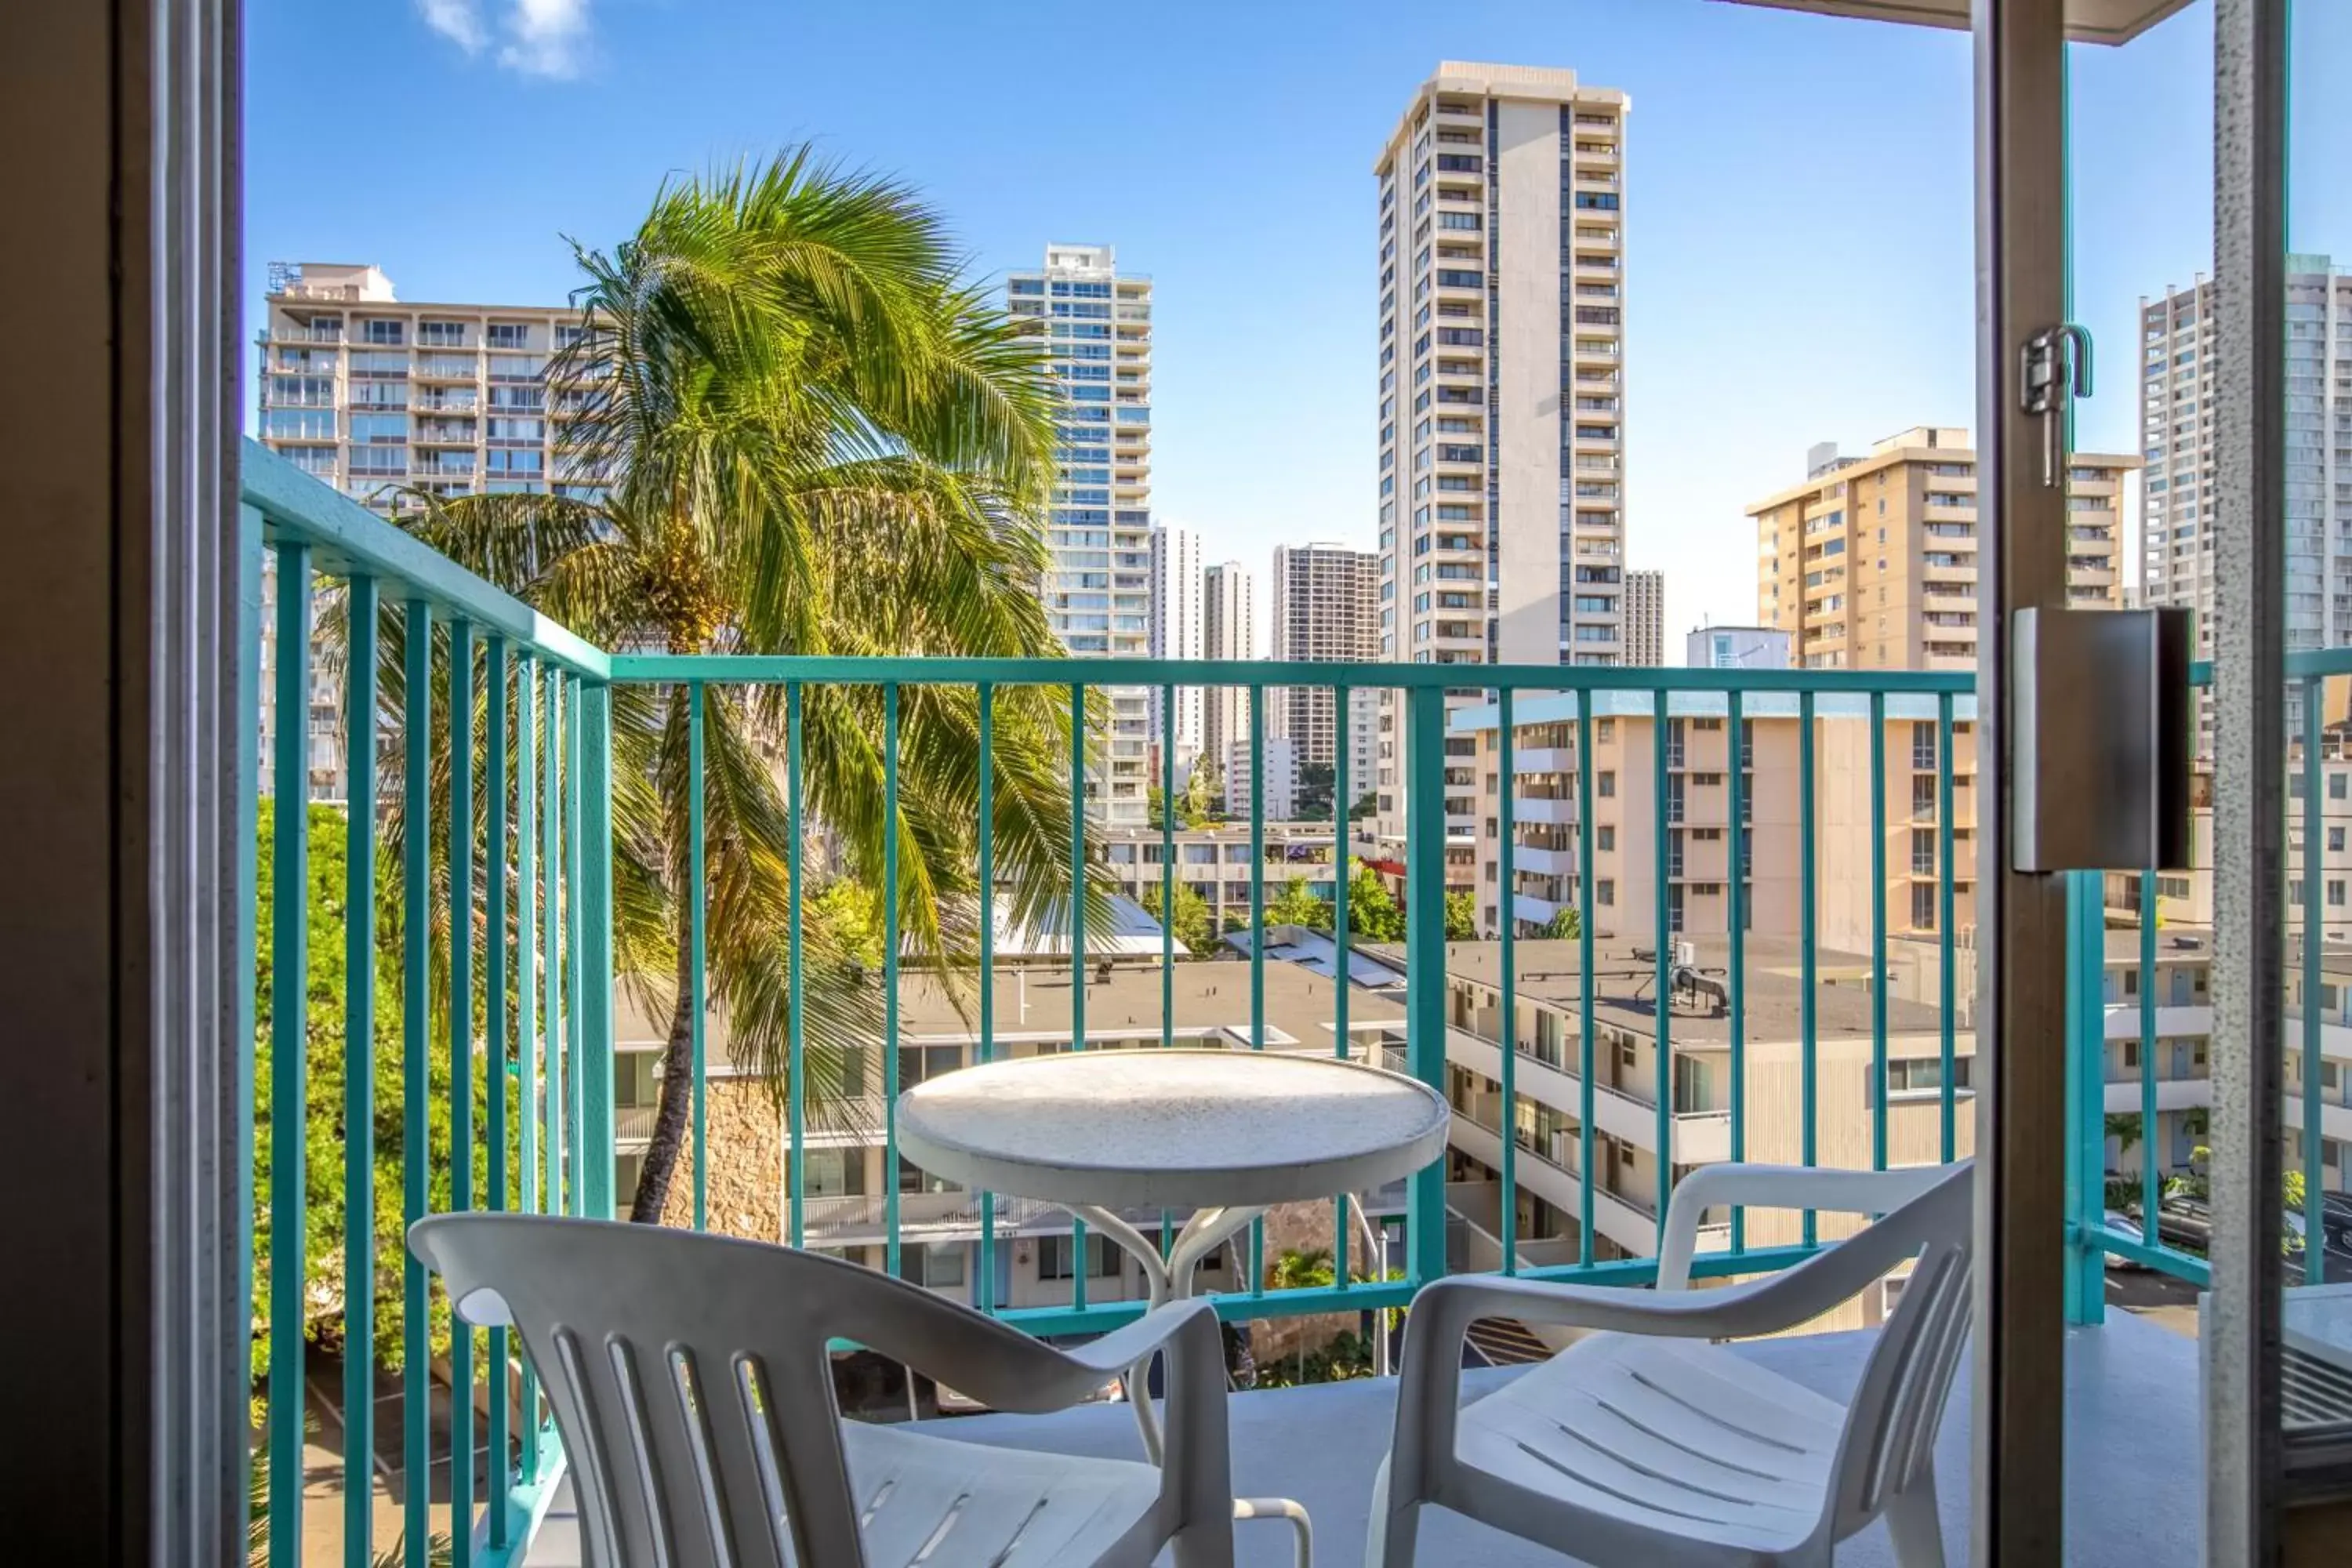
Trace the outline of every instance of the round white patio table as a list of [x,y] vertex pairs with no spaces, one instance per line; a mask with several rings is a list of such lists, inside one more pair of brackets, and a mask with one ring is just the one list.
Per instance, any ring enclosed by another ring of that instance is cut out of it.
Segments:
[[[1450,1111],[1443,1097],[1423,1083],[1381,1068],[1327,1057],[1230,1049],[1139,1048],[1040,1055],[970,1067],[930,1079],[900,1095],[897,1121],[900,1152],[928,1173],[969,1187],[1055,1204],[1107,1236],[1137,1259],[1150,1289],[1150,1306],[1190,1296],[1200,1260],[1273,1205],[1370,1191],[1425,1167],[1444,1151]],[[1156,1243],[1113,1211],[1136,1208],[1192,1211],[1164,1261]],[[1160,1430],[1139,1366],[1125,1379],[1147,1452],[1158,1463]],[[1301,1562],[1307,1549],[1304,1510],[1284,1499],[1237,1499],[1236,1518],[1287,1517],[1301,1529]]]

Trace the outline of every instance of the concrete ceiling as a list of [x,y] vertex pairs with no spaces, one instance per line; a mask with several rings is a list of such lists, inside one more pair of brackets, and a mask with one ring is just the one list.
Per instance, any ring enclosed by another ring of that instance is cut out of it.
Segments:
[[[2187,7],[2191,0],[2063,0],[2068,37],[2074,41],[2115,45],[2126,43],[2158,22]],[[1971,0],[1727,0],[1727,3],[1769,5],[1779,8],[1929,26],[1964,28],[1969,25]]]

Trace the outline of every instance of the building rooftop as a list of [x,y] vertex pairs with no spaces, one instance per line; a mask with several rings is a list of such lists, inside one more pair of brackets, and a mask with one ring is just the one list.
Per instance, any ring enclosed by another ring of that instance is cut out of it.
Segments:
[[[1753,1043],[1800,1038],[1802,963],[1798,942],[1753,934],[1746,941],[1746,981],[1743,998],[1747,1038]],[[1655,950],[1651,942],[1596,933],[1593,971],[1596,1021],[1642,1036],[1654,1036],[1656,1024]],[[1868,1036],[1872,1034],[1871,960],[1865,955],[1817,947],[1814,1019],[1817,1039]],[[1726,985],[1728,970],[1727,942],[1719,935],[1681,939],[1694,946],[1701,990],[1677,988],[1670,1016],[1671,1039],[1686,1046],[1729,1045],[1731,1026],[1727,1005],[1705,987]],[[1583,985],[1580,942],[1543,939],[1516,942],[1516,987],[1522,997],[1573,1011],[1580,1004]],[[1500,942],[1448,942],[1445,963],[1450,976],[1499,989],[1502,967]],[[1940,1026],[1937,1009],[1890,994],[1885,1001],[1889,1035],[1936,1031]],[[1396,994],[1402,994],[1405,952],[1400,943],[1370,948],[1397,970]]]
[[[1178,1044],[1248,1046],[1252,1039],[1251,967],[1245,961],[1178,962],[1172,978],[1174,1031]],[[1071,1037],[1073,988],[1069,968],[1065,964],[1000,964],[995,971],[993,1036],[998,1048],[1066,1044]],[[1269,957],[1264,973],[1265,1042],[1269,1048],[1332,1049],[1335,1010],[1334,982],[1302,966]],[[1164,982],[1157,962],[1095,966],[1086,986],[1087,1037],[1097,1045],[1159,1036]],[[899,1027],[902,1045],[977,1042],[980,1033],[977,984],[968,985],[959,999],[937,971],[901,973]],[[667,1037],[667,1020],[649,1018],[625,996],[617,999],[616,1044],[621,1050],[658,1049]],[[1404,1009],[1397,999],[1359,988],[1349,994],[1350,1033],[1402,1022]],[[707,1049],[714,1064],[731,1060],[725,1017],[715,1011],[707,1026]],[[728,1076],[730,1069],[714,1065],[714,1075]]]

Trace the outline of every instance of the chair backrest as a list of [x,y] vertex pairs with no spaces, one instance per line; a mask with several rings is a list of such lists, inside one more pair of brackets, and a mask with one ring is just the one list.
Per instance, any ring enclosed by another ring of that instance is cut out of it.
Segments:
[[862,1568],[865,1561],[833,1388],[828,1342],[845,1337],[900,1362],[936,1372],[942,1320],[950,1320],[961,1351],[1014,1365],[1054,1353],[1018,1331],[879,1272],[812,1253],[655,1226],[506,1214],[467,1213],[430,1217],[411,1229],[410,1247],[446,1280],[458,1316],[474,1325],[513,1324],[544,1382],[573,1469],[591,1563],[732,1568]]
[[[1884,1325],[1851,1403],[1832,1477],[1830,1500],[1832,1540],[1842,1539],[1879,1515],[1889,1499],[1905,1491],[1932,1461],[1937,1434],[1970,1328],[1973,1238],[1973,1163],[1948,1166],[1931,1187],[1870,1227],[1916,1257],[1896,1307]],[[1858,1237],[1840,1245],[1852,1247],[1864,1237]]]

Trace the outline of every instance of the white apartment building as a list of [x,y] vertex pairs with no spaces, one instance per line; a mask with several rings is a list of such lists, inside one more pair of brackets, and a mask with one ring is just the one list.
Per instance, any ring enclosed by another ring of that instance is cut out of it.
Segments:
[[[2352,644],[2352,276],[2324,255],[2298,254],[2286,258],[2286,646],[2290,651]],[[2139,388],[2144,457],[2139,602],[2192,608],[2197,622],[2196,658],[2213,657],[2214,559],[2213,351],[2216,331],[2211,281],[2141,300],[2143,345]],[[2299,700],[2290,692],[2289,732],[2299,725]],[[2200,730],[2209,751],[2212,719],[2206,702]]]
[[1299,787],[1299,761],[1296,744],[1288,738],[1270,736],[1264,741],[1262,769],[1246,737],[1235,741],[1228,748],[1225,779],[1229,810],[1237,816],[1248,815],[1262,773],[1265,794],[1265,818],[1269,821],[1291,819],[1297,816]]
[[[588,500],[602,496],[602,487],[563,470],[556,450],[560,424],[585,407],[585,387],[548,384],[548,364],[584,331],[581,312],[571,306],[402,301],[387,275],[368,263],[270,263],[257,345],[257,436],[262,444],[302,470],[381,511],[392,510],[404,486],[450,498],[475,493],[552,491]],[[338,799],[346,792],[337,729],[341,698],[332,671],[315,660],[310,718],[311,797]],[[260,688],[265,758],[276,726],[274,678],[266,667]],[[275,664],[274,622],[265,614],[265,662]]]
[[1653,668],[1664,665],[1664,573],[1654,570],[1630,570],[1624,575],[1624,603],[1626,635],[1626,664]]
[[[1273,552],[1272,656],[1283,661],[1369,663],[1380,658],[1377,618],[1381,556],[1334,543],[1276,546]],[[1295,742],[1299,765],[1333,766],[1337,761],[1339,715],[1329,688],[1295,687],[1275,691],[1268,731]],[[1372,692],[1370,707],[1351,688],[1348,708],[1349,792],[1359,794],[1371,785],[1376,752],[1377,699]],[[1371,723],[1360,722],[1369,712]]]
[[[1213,661],[1251,660],[1259,657],[1255,646],[1255,605],[1254,578],[1239,562],[1231,561],[1209,564],[1202,573],[1202,658]],[[1243,687],[1213,687],[1203,692],[1202,755],[1222,768],[1236,742],[1246,746],[1251,739],[1249,692]],[[1232,809],[1231,781],[1227,779],[1226,809]]]
[[[1404,662],[1621,664],[1624,659],[1623,151],[1629,101],[1623,91],[1583,85],[1570,69],[1446,61],[1416,90],[1373,166],[1378,184],[1380,633],[1382,657]],[[1377,769],[1378,832],[1390,840],[1402,836],[1404,766],[1401,705],[1388,701]],[[1449,758],[1445,786],[1449,832],[1466,840],[1473,826],[1475,781]]]
[[[1070,653],[1077,657],[1147,657],[1151,651],[1153,604],[1150,502],[1151,284],[1147,277],[1118,273],[1112,246],[1052,244],[1041,269],[1007,275],[1006,309],[1020,325],[1044,342],[1051,372],[1065,395],[1056,421],[1059,479],[1048,521],[1049,567],[1040,591],[1050,622]],[[1106,758],[1089,773],[1089,812],[1108,825],[1139,825],[1147,820],[1151,700],[1148,688],[1111,689],[1111,728]]]
[[[1153,524],[1151,531],[1151,658],[1192,661],[1202,657],[1202,540],[1197,531],[1179,524]],[[1176,765],[1180,774],[1188,773],[1192,759],[1201,753],[1204,693],[1198,687],[1180,687],[1174,691]],[[1155,689],[1151,697],[1152,744],[1156,747],[1166,731],[1160,707],[1164,694]]]

